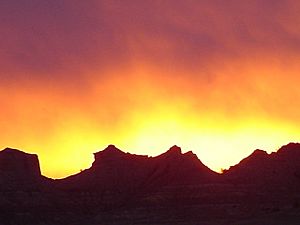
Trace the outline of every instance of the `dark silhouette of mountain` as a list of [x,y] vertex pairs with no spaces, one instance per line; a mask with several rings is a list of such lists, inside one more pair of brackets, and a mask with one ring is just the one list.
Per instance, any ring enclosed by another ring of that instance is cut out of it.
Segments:
[[141,156],[123,152],[113,145],[109,145],[107,148],[94,154],[95,160],[90,168],[77,174],[58,181],[58,186],[65,189],[74,189],[81,188],[102,191],[106,190],[120,192],[118,193],[139,190],[139,192],[146,190],[153,189],[165,186],[180,185],[185,185],[201,183],[207,183],[219,175],[208,168],[198,159],[196,155],[190,152],[183,154],[182,153],[180,148],[176,146],[171,147],[168,151],[156,157]]
[[273,188],[280,188],[284,187],[295,188],[300,188],[300,143],[291,143],[282,147],[276,152],[269,154],[267,152],[260,150],[255,150],[251,155],[244,159],[238,164],[230,168],[224,175],[231,179],[236,183],[249,183],[253,184],[269,186]]
[[41,175],[39,163],[37,155],[32,154],[28,154],[18,150],[9,148],[7,148],[0,152],[0,189],[5,190],[28,189],[37,188],[41,180]]
[[284,224],[295,225],[300,223],[300,143],[291,143],[284,146],[274,153],[269,154],[261,150],[257,150],[238,164],[221,174],[217,174],[204,165],[193,152],[183,153],[178,146],[171,147],[167,152],[155,157],[141,156],[123,152],[113,145],[109,145],[106,149],[94,154],[95,160],[90,168],[69,177],[55,180],[47,178],[41,175],[38,159],[36,155],[29,154],[13,149],[5,149],[0,152],[0,225],[21,224],[52,225],[69,224],[76,225],[87,224],[91,225],[106,224],[122,225],[137,224],[191,224],[195,225],[238,224]]
[[182,185],[201,184],[210,182],[218,176],[218,174],[211,170],[202,163],[195,154],[194,155],[191,151],[184,154],[181,153],[181,148],[177,146],[173,146],[166,152],[156,157],[150,158],[151,168],[151,173],[149,177],[148,175],[147,185],[153,186],[158,185],[164,185],[168,186],[177,185]]
[[110,190],[108,191],[120,192],[127,191],[135,187],[138,187],[148,175],[148,167],[147,156],[132,155],[128,153],[125,153],[118,149],[113,145],[109,145],[106,149],[94,154],[95,160],[92,165],[92,167],[83,171],[78,174],[59,180],[56,182],[60,188],[67,189],[87,189],[101,191]]

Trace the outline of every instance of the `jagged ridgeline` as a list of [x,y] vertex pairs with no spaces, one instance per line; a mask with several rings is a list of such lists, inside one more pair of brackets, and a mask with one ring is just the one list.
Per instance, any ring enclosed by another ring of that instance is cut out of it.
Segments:
[[228,221],[243,221],[250,217],[261,221],[265,218],[275,218],[274,222],[290,220],[289,224],[297,224],[300,220],[300,143],[291,143],[284,146],[274,153],[268,155],[265,151],[257,150],[238,164],[231,167],[222,174],[215,173],[202,163],[193,152],[182,153],[180,148],[176,146],[171,147],[168,151],[156,157],[143,156],[126,153],[111,145],[102,151],[95,153],[95,159],[90,168],[63,179],[52,179],[42,176],[37,155],[25,153],[19,150],[6,148],[0,152],[0,224],[111,224],[218,224]]

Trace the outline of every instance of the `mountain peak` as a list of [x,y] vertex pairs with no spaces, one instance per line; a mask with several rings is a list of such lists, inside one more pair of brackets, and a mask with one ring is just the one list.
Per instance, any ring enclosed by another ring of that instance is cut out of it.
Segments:
[[166,153],[171,154],[181,155],[182,154],[181,149],[181,148],[176,145],[172,146]]
[[29,155],[29,154],[24,152],[17,149],[12,148],[8,147],[7,147],[1,151],[1,153],[16,154],[24,154],[25,156],[25,154]]
[[261,162],[262,159],[263,161],[268,159],[269,154],[265,151],[264,150],[256,149],[254,152],[247,157],[240,161],[240,163],[238,165],[242,162],[247,164],[258,163],[256,162]]
[[18,150],[13,148],[7,147],[1,151],[20,151]]
[[269,154],[266,152],[266,151],[258,149],[257,149],[249,156],[264,156]]
[[111,144],[107,146],[103,151],[118,152],[122,150],[118,149],[115,145]]
[[121,158],[127,157],[126,156],[127,154],[119,149],[114,145],[110,144],[105,149],[95,153],[94,154],[95,161],[94,161],[93,165],[97,164],[103,160],[117,160],[117,161]]
[[281,147],[278,151],[278,153],[286,152],[291,151],[296,151],[300,150],[300,143],[294,143],[292,142],[288,144]]
[[94,155],[102,155],[117,156],[127,154],[125,153],[119,149],[114,145],[111,144],[107,146],[104,150],[94,153]]
[[297,161],[300,157],[300,143],[290,143],[288,144],[283,146],[275,153],[274,154],[275,156],[283,159],[283,158],[288,161]]

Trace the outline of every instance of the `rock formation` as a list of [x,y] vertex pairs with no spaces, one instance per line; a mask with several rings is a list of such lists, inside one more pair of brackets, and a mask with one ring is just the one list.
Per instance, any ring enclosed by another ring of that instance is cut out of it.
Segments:
[[265,151],[259,150],[254,151],[251,155],[244,159],[238,164],[230,168],[224,175],[233,181],[237,183],[249,183],[253,184],[269,186],[273,188],[279,188],[289,186],[292,188],[300,188],[300,144],[296,143],[291,143],[282,147],[276,152],[269,154]]
[[178,225],[187,224],[204,224],[208,225],[223,224],[281,224],[298,225],[300,220],[300,144],[291,143],[270,154],[260,150],[256,150],[249,156],[223,174],[217,174],[205,166],[193,152],[182,153],[178,146],[171,147],[167,152],[155,157],[142,156],[126,153],[111,145],[102,151],[95,153],[95,160],[90,168],[67,178],[55,180],[47,179],[41,175],[37,156],[12,149],[6,149],[0,152],[0,225],[26,225],[37,224],[56,225],[71,224],[78,225],[87,224],[91,225],[106,224],[111,225],[147,224],[151,225],[170,224]]
[[95,160],[92,165],[92,167],[76,175],[60,180],[63,187],[72,189],[78,187],[78,184],[83,185],[85,189],[94,189],[100,191],[107,190],[121,192],[131,190],[137,190],[141,191],[158,188],[164,186],[196,184],[199,183],[206,183],[210,180],[217,177],[218,175],[207,167],[198,159],[196,155],[191,152],[183,154],[182,153],[180,148],[176,146],[171,147],[168,151],[156,157],[141,156],[123,152],[114,146],[110,144],[107,148],[94,154]]
[[39,184],[41,177],[40,167],[37,155],[33,154],[28,154],[18,150],[9,148],[6,148],[0,152],[0,189],[14,189],[12,190],[18,189],[35,188]]

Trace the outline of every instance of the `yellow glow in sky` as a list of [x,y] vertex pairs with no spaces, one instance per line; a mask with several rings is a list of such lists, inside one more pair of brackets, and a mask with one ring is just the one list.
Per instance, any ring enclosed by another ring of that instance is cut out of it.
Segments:
[[[284,81],[275,79],[283,73],[280,68],[272,68],[268,70],[265,65],[257,68],[237,67],[244,77],[236,76],[234,71],[226,70],[229,66],[215,70],[216,76],[209,84],[204,84],[196,80],[193,82],[174,71],[174,79],[166,78],[162,75],[167,71],[160,72],[156,69],[139,64],[134,70],[128,70],[125,77],[118,77],[116,72],[110,74],[110,79],[94,81],[95,72],[91,72],[91,86],[83,96],[71,90],[62,95],[61,91],[50,92],[54,89],[36,88],[32,90],[28,87],[24,86],[14,95],[7,90],[4,94],[13,96],[14,101],[2,99],[6,104],[2,111],[7,119],[2,118],[2,127],[5,131],[1,136],[2,147],[10,146],[34,153],[39,155],[42,171],[44,175],[57,178],[73,174],[91,166],[93,159],[92,153],[103,149],[109,144],[114,144],[126,152],[153,156],[161,154],[175,144],[182,147],[183,152],[191,150],[198,155],[201,161],[215,171],[228,167],[237,163],[257,148],[275,152],[282,144],[299,140],[300,129],[290,120],[297,109],[291,110],[289,106],[290,102],[299,97],[296,95],[290,96],[292,88],[299,95],[299,91],[290,84],[289,92],[276,92],[276,87],[282,85]],[[226,73],[234,78],[230,83],[221,76]],[[294,71],[290,69],[289,74],[295,79]],[[269,102],[266,100],[277,98],[277,102]],[[275,78],[272,83],[268,83],[271,76]],[[273,94],[266,99],[263,95]],[[8,121],[15,121],[12,127]],[[261,72],[261,76],[256,76],[257,71]],[[284,104],[277,109],[273,106]],[[285,105],[281,98],[285,98]],[[272,112],[268,111],[270,106]]]
[[90,1],[21,1],[11,0],[0,6],[0,125],[1,129],[0,147],[4,148],[8,146],[39,155],[42,172],[46,176],[57,178],[71,175],[91,166],[93,153],[103,149],[110,143],[127,152],[154,156],[163,153],[175,144],[182,147],[183,152],[191,150],[208,166],[215,171],[234,165],[257,148],[275,152],[282,145],[300,140],[300,76],[300,44],[300,5],[296,0],[274,1],[265,0],[253,1],[217,1],[201,0],[129,1],[104,0]]

